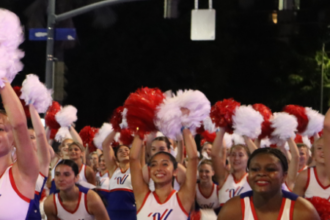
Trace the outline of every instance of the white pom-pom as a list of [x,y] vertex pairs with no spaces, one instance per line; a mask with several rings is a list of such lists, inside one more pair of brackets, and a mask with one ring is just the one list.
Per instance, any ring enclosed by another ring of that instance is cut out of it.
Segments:
[[122,121],[120,125],[119,125],[121,129],[124,129],[128,127],[127,118],[126,119],[127,111],[128,111],[127,108],[124,108],[121,114],[122,114]]
[[17,49],[19,45],[23,42],[23,31],[20,22],[19,18],[13,13],[9,11],[4,9],[0,9],[0,87],[4,87],[4,83],[2,78],[6,77],[10,84],[15,77],[17,73],[23,69],[23,65],[19,60],[25,55],[21,50]]
[[234,133],[232,136],[232,138],[234,145],[246,145],[244,139],[241,135]]
[[45,87],[45,85],[40,82],[38,76],[32,74],[28,74],[23,82],[21,91],[21,95],[20,98],[24,100],[27,105],[32,104],[39,113],[45,113],[50,105],[52,104],[52,98],[51,94],[52,92]]
[[114,139],[114,141],[119,143],[120,141],[120,133],[118,132],[116,132]]
[[300,135],[310,137],[313,136],[319,132],[323,129],[324,117],[325,116],[316,111],[308,107],[306,107],[305,110],[309,120],[306,130]]
[[156,137],[164,137],[165,136],[162,132],[158,131],[156,134]]
[[257,138],[260,135],[261,131],[261,125],[264,120],[262,115],[257,111],[252,108],[252,106],[241,106],[237,108],[236,107],[233,117],[232,116],[233,122],[234,133],[238,134],[242,136],[246,136],[253,139]]
[[102,144],[105,139],[113,130],[113,128],[111,124],[107,123],[103,123],[102,127],[99,130],[95,135],[94,139],[93,140],[94,145],[99,149],[102,150]]
[[68,105],[61,109],[55,116],[56,120],[60,125],[61,127],[57,133],[55,139],[58,140],[63,139],[67,136],[70,135],[69,128],[77,119],[77,110],[74,106],[70,105]]
[[65,140],[66,139],[72,139],[72,136],[71,135],[68,127],[63,127],[59,128],[59,129],[55,136],[55,140],[58,142],[61,142]]
[[260,148],[263,148],[270,147],[271,143],[269,139],[270,138],[265,138],[261,140],[260,143]]
[[307,136],[303,136],[302,138],[303,142],[307,147],[311,148],[312,145],[310,140]]
[[[178,90],[177,95],[171,98],[166,98],[162,104],[158,108],[155,123],[159,130],[166,136],[172,139],[176,140],[179,135],[180,135],[182,126],[188,127],[193,135],[196,133],[196,128],[199,128],[201,126],[201,122],[208,116],[211,108],[210,103],[203,93],[197,90],[188,90],[183,92]],[[183,115],[181,110],[182,108],[187,109],[189,113]]]
[[285,112],[281,112],[279,113],[275,113],[273,114],[273,118],[271,121],[272,125],[270,126],[275,129],[274,130],[271,135],[272,135],[271,142],[273,143],[280,144],[280,145],[287,141],[287,139],[291,138],[295,138],[298,124],[296,117]]
[[225,147],[227,148],[231,148],[233,144],[233,142],[232,135],[227,133],[224,134]]
[[203,121],[203,125],[205,130],[211,133],[214,133],[216,130],[215,124],[213,123],[211,118],[209,117],[211,116],[207,116]]

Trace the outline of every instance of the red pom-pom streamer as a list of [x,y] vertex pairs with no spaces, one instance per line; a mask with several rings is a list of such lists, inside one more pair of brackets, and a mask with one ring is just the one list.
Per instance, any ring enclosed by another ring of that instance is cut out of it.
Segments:
[[298,133],[301,133],[305,131],[307,127],[308,123],[308,117],[305,112],[305,108],[301,106],[295,105],[288,105],[284,107],[283,111],[295,116],[297,118],[298,124],[298,128],[297,126]]
[[132,144],[134,137],[132,135],[132,131],[128,129],[122,129],[120,132],[120,136],[119,141],[124,145],[128,146]]
[[321,219],[322,220],[329,220],[330,218],[330,202],[326,199],[318,197],[313,197],[311,198],[307,198],[314,206],[318,213]]
[[202,135],[206,142],[211,143],[211,145],[214,141],[216,137],[216,133],[215,132],[213,133],[207,132],[209,131],[205,131],[200,135]]
[[201,213],[198,209],[198,211],[191,211],[190,214],[190,220],[201,220]]
[[229,99],[225,99],[222,101],[218,101],[211,109],[210,116],[213,122],[218,127],[224,127],[227,133],[228,133],[232,134],[233,132],[232,123],[233,125],[232,117],[234,114],[236,108],[240,106],[240,103],[231,98]]
[[60,126],[56,120],[55,116],[57,112],[59,112],[61,110],[61,106],[58,102],[54,101],[53,101],[51,106],[48,109],[45,115],[45,123],[49,128],[54,129],[59,129],[60,127]]
[[203,124],[198,128],[196,129],[196,133],[200,135],[204,134],[202,133],[205,132],[205,129]]
[[97,133],[99,129],[97,128],[92,127],[88,126],[83,127],[79,133],[80,137],[82,138],[83,144],[85,147],[88,146],[89,152],[93,152],[97,149],[93,142],[94,137],[96,133]]
[[31,116],[29,110],[29,106],[27,105],[26,104],[24,100],[22,99],[20,99],[21,93],[21,87],[19,86],[14,86],[13,88],[15,92],[20,100],[24,110],[25,114],[28,119],[32,117]]
[[55,137],[57,132],[58,132],[58,129],[51,129],[50,135],[50,139],[53,140],[54,140]]
[[[313,143],[314,145],[314,136],[310,137],[309,139],[312,145]],[[318,135],[320,137],[322,137],[323,133],[323,130],[319,132]]]
[[296,144],[300,143],[304,143],[301,135],[297,134],[294,140]]
[[127,113],[126,117],[129,129],[133,132],[138,130],[140,136],[149,132],[156,131],[157,129],[154,124],[154,120],[157,107],[162,103],[165,97],[160,89],[156,88],[149,88],[145,87],[145,88],[138,89],[135,93],[131,93],[129,97],[126,100],[124,104],[124,108],[127,108]]
[[117,132],[119,132],[121,130],[120,125],[122,121],[122,113],[124,109],[125,108],[121,106],[117,108],[113,111],[113,112],[110,122],[112,125],[113,129]]
[[271,123],[270,120],[272,116],[272,113],[270,109],[266,106],[258,103],[259,104],[254,104],[252,107],[257,111],[263,116],[264,120],[261,126],[262,131],[258,138],[260,139],[260,140],[271,136],[271,133],[275,130],[271,127]]

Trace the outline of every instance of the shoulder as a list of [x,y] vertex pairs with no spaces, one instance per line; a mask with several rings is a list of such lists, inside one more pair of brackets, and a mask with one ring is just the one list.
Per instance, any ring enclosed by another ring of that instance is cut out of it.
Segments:
[[186,169],[182,164],[178,163],[178,167],[177,167],[179,172],[184,172],[185,174],[186,170]]
[[242,219],[242,213],[241,198],[238,196],[227,201],[223,206],[218,216],[218,219],[232,219],[230,220]]
[[293,214],[293,220],[319,220],[320,218],[317,212],[314,207],[310,202],[305,199],[299,196],[295,202]]
[[52,194],[48,196],[45,200],[44,205],[44,209],[47,215],[48,214],[56,214],[56,208],[54,202],[54,198],[55,194]]
[[304,184],[308,181],[310,169],[311,170],[314,168],[308,168],[305,170],[301,171],[298,175],[296,179],[296,183],[295,181],[296,185],[297,183]]

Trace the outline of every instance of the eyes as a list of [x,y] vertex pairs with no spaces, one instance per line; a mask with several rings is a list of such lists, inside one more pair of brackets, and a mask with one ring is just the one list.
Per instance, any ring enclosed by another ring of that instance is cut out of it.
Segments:
[[[167,162],[163,162],[160,164],[164,167],[168,167],[169,165],[169,163]],[[150,167],[156,167],[157,166],[157,162],[152,162],[150,165]]]
[[259,166],[251,166],[249,169],[250,172],[258,172],[262,170],[263,170],[270,173],[273,172],[277,172],[278,170],[278,168],[276,167],[270,166],[263,168]]

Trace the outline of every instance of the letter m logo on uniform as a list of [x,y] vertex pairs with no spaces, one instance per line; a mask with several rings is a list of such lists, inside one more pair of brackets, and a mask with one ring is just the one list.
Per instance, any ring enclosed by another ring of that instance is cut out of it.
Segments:
[[149,217],[153,217],[153,219],[151,220],[167,220],[167,219],[173,210],[173,209],[168,210],[167,208],[163,213],[155,212],[157,213],[151,213],[147,216]]
[[124,184],[129,175],[126,174],[122,177],[117,177],[117,184],[122,184],[120,185]]

